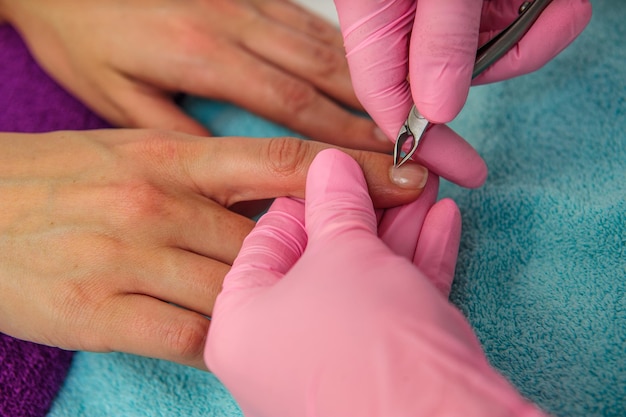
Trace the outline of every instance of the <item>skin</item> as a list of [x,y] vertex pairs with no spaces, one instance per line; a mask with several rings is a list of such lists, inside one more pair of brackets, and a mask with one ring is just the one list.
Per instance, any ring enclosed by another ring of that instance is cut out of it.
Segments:
[[100,0],[96,2],[79,0],[0,0],[0,18],[14,25],[24,38],[37,61],[54,79],[115,126],[166,129],[201,135],[211,134],[205,128],[182,112],[173,100],[177,94],[183,93],[230,102],[314,139],[346,147],[382,151],[390,151],[390,143],[372,121],[355,115],[344,107],[361,110],[353,91],[340,32],[320,18],[286,0]]
[[[253,222],[228,208],[236,204],[280,196],[304,197],[306,173],[315,155],[330,145],[290,138],[260,139],[238,138],[211,138],[154,130],[115,130],[34,134],[0,133],[0,322],[0,331],[18,338],[72,350],[121,351],[168,360],[205,369],[202,354],[216,295]],[[415,200],[423,187],[422,168],[412,162],[404,167],[416,182],[399,187],[390,180],[391,156],[363,151],[348,151],[364,169],[375,207],[389,207]]]

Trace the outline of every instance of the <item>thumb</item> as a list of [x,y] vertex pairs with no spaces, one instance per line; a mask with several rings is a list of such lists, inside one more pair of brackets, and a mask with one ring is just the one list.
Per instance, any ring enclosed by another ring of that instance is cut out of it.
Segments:
[[355,160],[346,154],[336,149],[328,149],[319,153],[312,163],[309,170],[306,183],[306,226],[311,243],[351,235],[356,231],[363,232],[367,234],[376,235],[377,223],[371,199],[368,193],[368,188],[363,173]]

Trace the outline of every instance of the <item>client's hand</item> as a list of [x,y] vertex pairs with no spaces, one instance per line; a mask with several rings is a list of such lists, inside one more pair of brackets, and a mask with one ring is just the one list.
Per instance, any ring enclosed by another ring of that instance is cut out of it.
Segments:
[[[107,131],[59,132],[44,134],[0,134],[0,332],[23,339],[74,350],[124,351],[203,367],[202,354],[214,300],[244,238],[253,227],[253,221],[228,209],[236,203],[282,196],[303,197],[306,172],[316,153],[329,145],[295,139],[203,138],[165,132],[115,129]],[[420,192],[424,171],[413,163],[400,187],[389,179],[390,155],[353,151],[369,177],[370,191],[382,208],[414,200]]]
[[390,145],[371,120],[356,116],[342,107],[362,108],[354,94],[344,53],[342,37],[338,30],[318,17],[286,0],[133,0],[120,2],[115,0],[5,0],[0,2],[0,14],[20,31],[38,62],[59,82],[112,124],[123,127],[158,128],[196,134],[207,134],[206,129],[182,112],[172,98],[179,92],[231,102],[314,139],[347,147],[382,151],[390,149]]
[[[460,218],[456,205],[448,199],[434,204],[437,188],[435,177],[416,203],[383,214],[379,227],[384,239],[377,237],[377,221],[361,170],[351,158],[335,149],[319,153],[311,166],[306,183],[306,204],[287,198],[277,200],[245,241],[217,299],[205,354],[207,364],[230,390],[246,415],[251,417],[336,416],[382,417],[459,415],[470,417],[507,416],[543,416],[541,412],[522,398],[508,382],[490,367],[473,332],[461,314],[446,300],[458,249]],[[401,250],[409,258],[396,254],[390,247]]]

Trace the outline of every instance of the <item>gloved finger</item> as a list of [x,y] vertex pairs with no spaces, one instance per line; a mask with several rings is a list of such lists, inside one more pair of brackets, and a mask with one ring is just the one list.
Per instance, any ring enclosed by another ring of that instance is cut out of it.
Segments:
[[223,289],[218,301],[224,307],[227,298],[231,300],[236,299],[238,295],[273,285],[277,281],[286,273],[301,256],[307,243],[307,236],[304,226],[304,204],[300,201],[288,198],[278,198],[274,202],[267,213],[258,221],[256,226],[243,242],[242,248],[231,269],[224,279]]
[[418,0],[410,43],[409,60],[409,71],[412,95],[417,109],[425,118],[434,123],[446,123],[454,119],[465,103],[469,91],[478,43],[479,30],[483,0]]
[[487,166],[482,158],[471,145],[449,127],[445,125],[434,125],[425,132],[418,149],[413,158],[417,162],[436,174],[454,183],[464,187],[473,188],[481,186],[487,178]]
[[439,178],[435,175],[429,175],[428,180],[423,192],[418,199],[409,204],[385,210],[379,222],[378,229],[378,235],[393,252],[406,258],[412,261],[414,256],[423,222],[428,212],[435,202],[437,197],[439,186]]
[[428,278],[433,284],[445,297],[449,296],[455,270],[459,247],[461,232],[461,215],[457,206],[452,199],[443,199],[436,203],[427,214],[423,224],[415,252],[413,262]]
[[359,101],[389,139],[394,139],[407,116],[413,103],[407,78],[408,74],[408,56],[409,40],[415,14],[415,0],[397,0],[385,2],[367,2],[351,0],[335,0],[354,89]]
[[336,238],[354,238],[354,233],[363,233],[375,236],[377,228],[376,218],[363,173],[360,167],[353,158],[336,149],[328,149],[320,152],[311,164],[307,178],[306,187],[306,225],[310,244]]
[[[473,84],[482,84],[499,81],[532,72],[540,68],[556,56],[572,42],[583,30],[590,21],[592,12],[591,5],[588,0],[554,0],[542,13],[534,24],[517,45],[474,80]],[[479,42],[483,44],[497,34],[502,28],[503,11],[493,6],[484,11],[489,15],[484,19],[492,23],[482,28]]]

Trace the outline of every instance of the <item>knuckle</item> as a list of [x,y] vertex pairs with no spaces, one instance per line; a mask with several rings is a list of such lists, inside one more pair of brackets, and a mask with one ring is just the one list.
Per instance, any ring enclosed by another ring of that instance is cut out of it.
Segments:
[[123,175],[116,181],[109,183],[107,201],[111,206],[113,214],[120,220],[125,223],[156,216],[167,216],[171,213],[176,200],[171,197],[166,186],[168,182],[186,169],[183,163],[189,159],[185,155],[192,151],[190,146],[184,146],[186,142],[177,140],[172,136],[160,131],[154,131],[129,145],[133,147],[131,154],[135,156],[135,163],[133,167],[126,166]]
[[104,339],[97,329],[100,321],[97,317],[101,316],[106,309],[107,299],[106,294],[94,279],[88,279],[72,283],[66,289],[65,295],[57,310],[57,318],[56,323],[71,330],[72,336],[69,348],[74,349],[94,351],[110,351],[110,349],[106,344]]
[[309,15],[303,25],[306,29],[304,30],[308,33],[314,33],[320,39],[328,41],[332,41],[337,38],[342,39],[341,33],[336,27],[325,20],[317,16]]
[[181,157],[185,142],[178,137],[169,132],[162,130],[148,130],[143,137],[135,142],[137,148],[135,149],[137,154],[143,157],[147,157],[150,162],[165,162],[175,160]]
[[173,30],[171,42],[181,56],[190,56],[197,55],[200,51],[200,47],[202,39],[193,25],[180,21]]
[[115,190],[114,205],[116,213],[123,225],[134,225],[149,218],[169,218],[169,197],[157,186],[145,180],[129,180]]
[[200,52],[207,38],[203,30],[203,22],[196,17],[188,14],[175,14],[168,19],[165,23],[166,27],[164,29],[169,35],[169,40],[177,47],[176,51],[182,56],[188,56],[192,54]]
[[268,140],[268,145],[265,149],[265,155],[261,155],[262,159],[267,165],[267,167],[271,174],[283,177],[292,176],[306,170],[312,157],[311,149],[306,141],[299,139],[287,137],[279,137],[277,138],[272,138]]
[[330,77],[340,72],[340,70],[345,70],[347,73],[347,64],[341,55],[334,50],[326,46],[320,45],[315,45],[311,51],[312,56],[316,71],[318,76],[325,77]]
[[281,79],[280,82],[275,83],[275,90],[278,96],[278,102],[293,115],[297,115],[302,111],[312,107],[318,97],[317,91],[312,85],[293,78],[288,78],[286,79]]
[[248,0],[200,0],[206,13],[202,15],[204,17],[208,15],[212,26],[221,28],[222,33],[228,33],[229,36],[238,37],[250,32],[250,28],[258,21],[260,16],[259,9],[255,3]]
[[208,321],[198,317],[188,321],[183,325],[179,322],[175,322],[165,327],[164,332],[164,340],[165,348],[171,352],[173,357],[180,358],[182,361],[191,363],[202,356],[208,332]]

